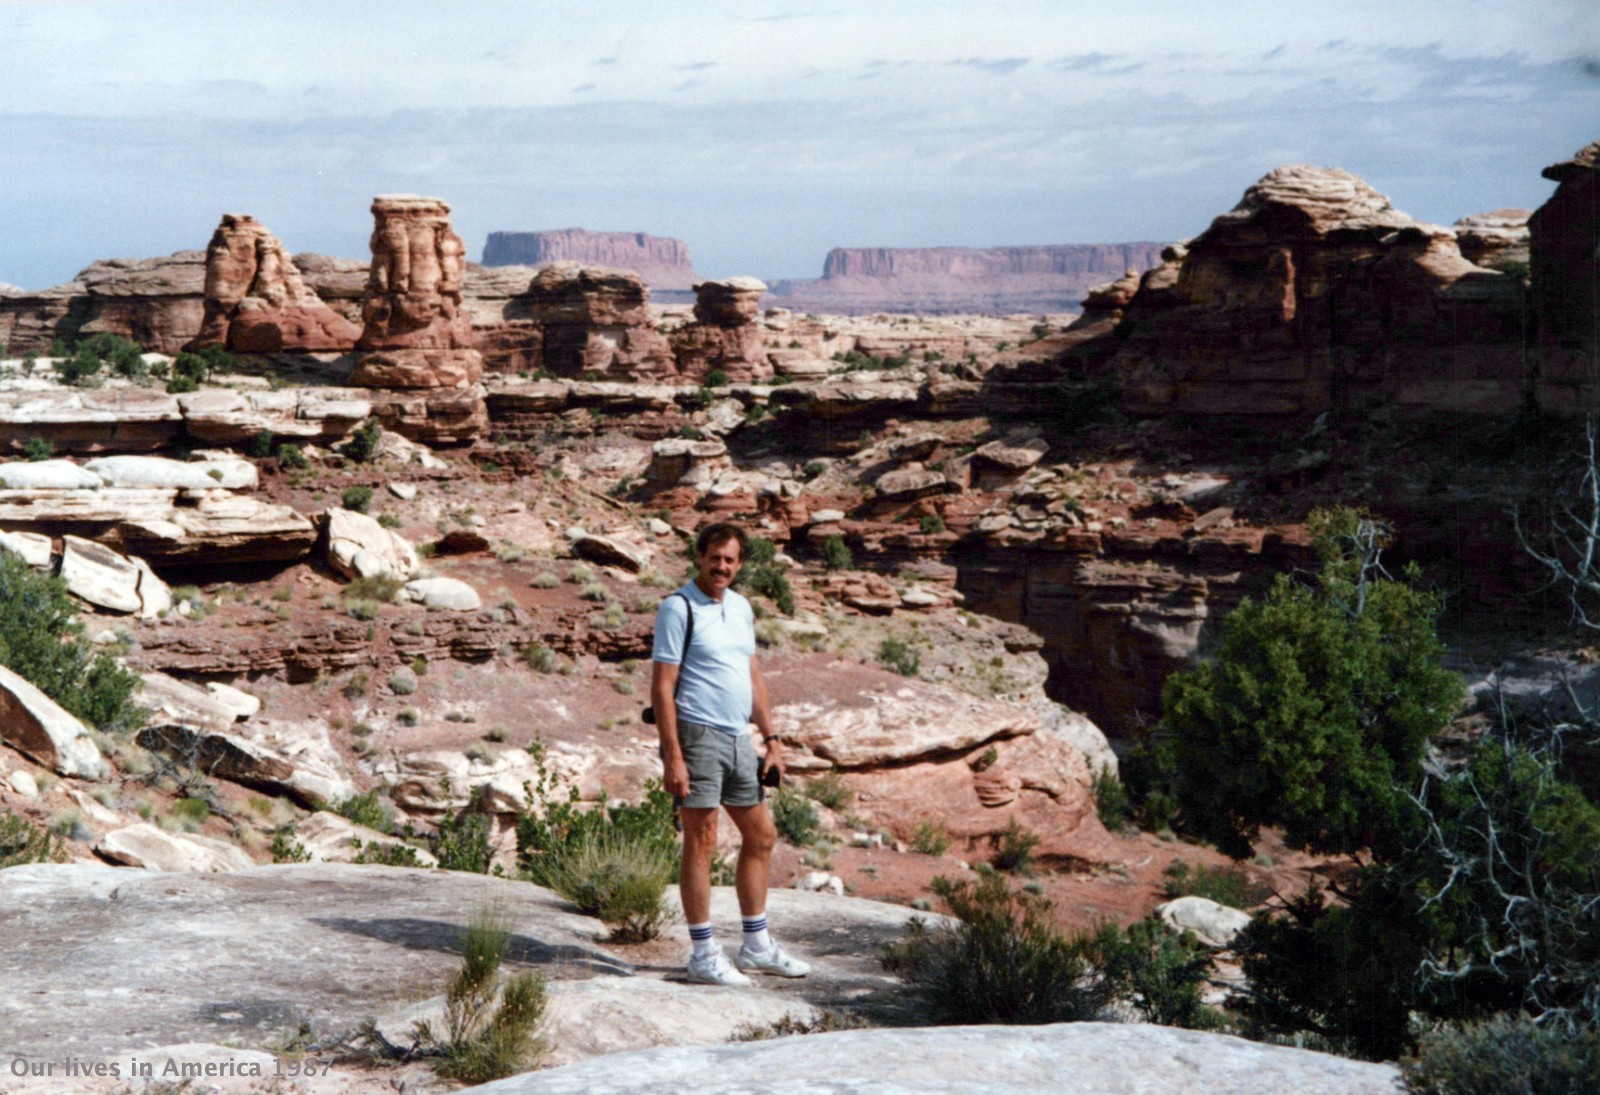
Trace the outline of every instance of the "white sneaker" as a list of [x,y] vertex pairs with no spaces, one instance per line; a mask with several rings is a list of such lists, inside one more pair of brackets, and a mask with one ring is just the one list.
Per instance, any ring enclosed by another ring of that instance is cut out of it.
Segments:
[[793,957],[779,945],[775,943],[770,949],[763,951],[754,951],[742,945],[736,959],[736,965],[741,970],[773,974],[779,976],[793,978],[805,977],[810,971],[809,965]]
[[733,967],[720,948],[710,955],[698,958],[691,956],[686,968],[688,978],[692,981],[707,984],[729,986],[748,986],[752,981]]

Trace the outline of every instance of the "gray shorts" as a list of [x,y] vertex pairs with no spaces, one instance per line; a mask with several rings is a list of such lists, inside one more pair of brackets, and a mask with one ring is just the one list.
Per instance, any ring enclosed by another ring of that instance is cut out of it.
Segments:
[[680,745],[690,777],[690,794],[679,804],[689,808],[714,809],[719,805],[740,807],[760,804],[763,800],[763,790],[758,779],[758,762],[754,749],[752,734],[747,731],[736,735],[704,724],[680,721],[677,728]]

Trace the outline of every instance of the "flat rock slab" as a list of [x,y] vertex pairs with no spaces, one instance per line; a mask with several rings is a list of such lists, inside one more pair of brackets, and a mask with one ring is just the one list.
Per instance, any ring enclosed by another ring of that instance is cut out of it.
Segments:
[[526,1074],[471,1089],[484,1095],[598,1095],[692,1090],[699,1095],[769,1095],[870,1090],[876,1095],[906,1092],[1049,1092],[1057,1095],[1261,1095],[1268,1092],[1294,1092],[1298,1095],[1393,1095],[1399,1074],[1393,1065],[1360,1062],[1304,1050],[1264,1045],[1233,1037],[1148,1025],[1080,1023],[1037,1027],[963,1027],[851,1031],[710,1047],[677,1047],[611,1055],[555,1069]]
[[629,975],[631,966],[593,944],[601,926],[533,885],[466,873],[333,864],[305,864],[259,867],[215,875],[176,874],[124,868],[44,864],[0,870],[0,1022],[8,1052],[41,1058],[105,1058],[115,1054],[190,1041],[256,1047],[305,1020],[318,1032],[346,1031],[364,1019],[438,992],[460,963],[459,937],[475,910],[495,905],[507,913],[513,932],[511,969],[539,968],[553,979]]

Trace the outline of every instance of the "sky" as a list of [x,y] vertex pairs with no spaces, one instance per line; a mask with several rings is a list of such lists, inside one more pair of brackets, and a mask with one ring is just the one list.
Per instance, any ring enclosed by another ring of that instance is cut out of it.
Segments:
[[1438,223],[1504,206],[1538,207],[1555,188],[1539,172],[1600,137],[1600,4],[1593,0],[1123,0],[913,0],[398,2],[0,0],[0,282],[36,289],[66,281],[91,261],[203,248],[223,212],[252,213],[294,251],[366,258],[374,194],[417,193],[444,198],[473,261],[489,232],[581,227],[683,238],[704,276],[817,277],[832,246],[975,246],[1183,239],[1198,234],[1271,167],[1294,161],[1356,172],[1415,218]]

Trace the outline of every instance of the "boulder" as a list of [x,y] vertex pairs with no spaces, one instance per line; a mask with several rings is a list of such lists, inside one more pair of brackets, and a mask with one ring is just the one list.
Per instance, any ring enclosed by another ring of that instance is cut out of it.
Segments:
[[23,490],[39,490],[96,489],[103,485],[103,480],[93,472],[68,460],[53,459],[36,462],[16,462],[0,464],[0,488]]
[[649,292],[639,275],[629,270],[561,261],[544,266],[531,280],[525,292],[513,302],[519,314],[525,314],[543,328],[543,366],[558,377],[571,378],[591,373],[614,379],[649,380],[672,376],[676,369],[670,344],[655,326],[646,306]]
[[707,281],[693,286],[696,297],[694,312],[695,319],[701,323],[732,327],[754,324],[760,315],[759,301],[769,287],[763,282],[753,277],[737,276],[721,280]]
[[95,846],[96,853],[111,862],[157,871],[211,873],[239,870],[255,866],[250,856],[240,848],[225,841],[200,835],[168,832],[150,823],[141,822],[106,833]]
[[278,390],[240,392],[223,389],[209,389],[177,396],[185,430],[194,438],[212,445],[244,445],[266,431],[278,442],[333,442],[343,438],[373,414],[368,393],[352,389],[303,388]]
[[0,531],[0,549],[19,556],[31,567],[42,570],[48,570],[52,564],[52,542],[50,537],[35,533],[14,531]]
[[709,281],[696,285],[695,322],[681,327],[670,335],[678,373],[688,379],[702,382],[711,371],[721,371],[733,383],[745,383],[770,377],[773,372],[767,353],[765,332],[758,326],[759,301],[768,286],[755,278],[735,277],[719,281]]
[[342,863],[352,863],[359,853],[355,843],[359,841],[362,846],[375,845],[381,849],[402,845],[411,849],[420,867],[437,867],[437,859],[426,849],[409,844],[382,832],[353,822],[335,813],[319,810],[298,824],[295,831],[295,838],[316,861]]
[[95,542],[70,535],[63,537],[63,549],[59,574],[70,592],[91,604],[114,611],[154,616],[172,606],[170,590],[141,560],[131,560]]
[[260,712],[262,702],[258,697],[226,684],[218,682],[207,682],[206,689],[211,698],[224,707],[233,712],[236,720],[248,719]]
[[1236,936],[1252,919],[1248,913],[1196,895],[1187,895],[1162,904],[1155,910],[1165,925],[1177,932],[1189,931],[1209,947],[1222,948],[1230,946]]
[[206,249],[203,322],[189,348],[219,345],[240,353],[270,353],[343,352],[353,349],[362,329],[323,302],[308,284],[278,239],[250,215],[224,214]]
[[946,492],[954,488],[943,472],[931,470],[916,463],[884,473],[875,484],[879,496],[892,501],[909,501]]
[[571,550],[579,557],[602,566],[613,567],[634,574],[640,573],[644,568],[646,562],[637,549],[626,546],[613,538],[591,534],[585,532],[571,541]]
[[251,461],[239,458],[187,461],[179,461],[157,456],[119,455],[93,459],[85,463],[84,469],[96,475],[107,486],[119,488],[171,489],[195,491],[228,490],[254,490],[258,484],[257,468]]
[[732,464],[726,444],[720,440],[695,440],[671,438],[655,442],[652,446],[650,463],[645,474],[646,486],[653,490],[663,490],[680,485],[707,486],[718,473],[731,469]]
[[995,1026],[857,1030],[716,1046],[675,1047],[616,1054],[497,1081],[475,1089],[486,1095],[625,1095],[692,1089],[702,1095],[783,1095],[804,1090],[869,1090],[889,1095],[934,1091],[976,1095],[996,1091],[1061,1095],[1194,1095],[1260,1095],[1267,1092],[1294,1092],[1298,1095],[1391,1095],[1400,1079],[1394,1064],[1362,1062],[1308,1050],[1269,1045],[1236,1037],[1153,1025],[1085,1022],[1043,1026]]
[[[211,775],[270,793],[283,794],[308,807],[345,800],[355,794],[355,788],[336,749],[329,742],[325,728],[314,722],[277,725],[267,720],[254,721],[236,729],[219,730],[178,719],[155,719],[137,735],[140,746]],[[233,726],[233,712],[218,704],[229,727]]]
[[426,608],[456,611],[473,611],[481,607],[481,598],[471,586],[461,580],[443,577],[409,581],[400,592],[400,600],[423,604]]
[[341,508],[328,510],[324,518],[327,537],[327,558],[329,565],[341,574],[350,579],[384,576],[407,580],[418,569],[419,560],[411,543],[393,530],[387,529],[372,517]]
[[5,666],[0,665],[0,740],[61,775],[97,780],[107,775],[107,767],[98,748],[82,723],[31,683]]
[[150,712],[149,726],[176,726],[209,733],[220,733],[229,730],[238,717],[234,708],[213,695],[208,688],[200,688],[160,672],[144,673],[140,701]]

